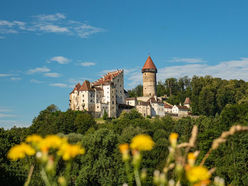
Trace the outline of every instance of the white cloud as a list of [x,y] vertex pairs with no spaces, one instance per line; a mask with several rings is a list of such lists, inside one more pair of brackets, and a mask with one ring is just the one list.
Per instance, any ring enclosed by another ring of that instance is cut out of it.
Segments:
[[15,117],[15,115],[11,114],[12,110],[8,108],[0,107],[0,118],[6,118]]
[[49,85],[51,86],[63,88],[67,88],[69,86],[67,84],[61,83],[53,83]]
[[87,67],[96,65],[96,63],[92,62],[83,62],[79,64],[82,66]]
[[[33,32],[39,34],[39,35],[43,33],[57,33],[66,34],[70,36],[77,36],[81,38],[87,38],[92,35],[97,33],[106,31],[105,29],[97,27],[87,24],[83,22],[72,20],[67,19],[65,15],[60,13],[55,13],[57,14],[45,14],[41,15],[33,16],[33,20],[25,22],[20,21],[16,20],[12,21],[6,20],[0,20],[0,34],[4,35],[5,34],[9,34],[26,33]],[[1,39],[6,38],[3,36],[1,36]]]
[[63,19],[66,19],[66,16],[60,13],[55,13],[57,14],[52,14],[46,15],[46,14],[35,16],[36,17],[40,20],[43,21],[55,21]]
[[5,37],[4,36],[0,36],[0,39],[5,39]]
[[2,73],[1,75],[0,73],[0,77],[9,77],[13,75],[14,74],[8,74]]
[[83,23],[79,23],[78,26],[75,26],[74,29],[78,36],[82,38],[87,38],[91,35],[99,32],[103,32],[107,30],[100,28],[99,28],[89,25]]
[[36,67],[38,68],[31,69],[30,68],[27,72],[27,74],[42,73],[51,71],[50,70],[49,68],[45,67]]
[[10,80],[14,81],[18,81],[22,79],[19,77],[11,77]]
[[173,77],[177,78],[181,77],[186,76],[192,77],[194,75],[201,76],[210,75],[214,77],[219,77],[225,79],[242,79],[248,81],[247,71],[248,69],[248,58],[242,58],[238,60],[224,61],[220,63],[215,65],[201,64],[189,64],[177,66],[165,67],[158,70],[158,79],[160,80],[164,80],[167,78]]
[[49,62],[52,61],[56,62],[60,64],[65,64],[69,63],[70,60],[68,58],[61,56],[54,56],[56,57],[52,57],[49,61]]
[[206,62],[206,61],[200,58],[183,58],[175,57],[170,60],[168,61],[173,62],[177,62],[192,63],[201,63]]
[[58,73],[45,73],[44,76],[48,77],[52,77],[56,78],[62,76]]
[[41,31],[50,32],[58,33],[61,32],[69,32],[68,28],[64,27],[62,27],[55,25],[50,24],[46,25],[40,25],[39,27]]
[[30,81],[31,83],[40,84],[44,82],[39,80],[33,79],[31,79]]

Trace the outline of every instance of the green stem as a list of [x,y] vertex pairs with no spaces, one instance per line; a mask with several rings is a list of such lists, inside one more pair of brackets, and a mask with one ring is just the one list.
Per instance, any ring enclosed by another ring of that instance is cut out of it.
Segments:
[[141,186],[141,183],[139,174],[138,167],[135,167],[134,170],[135,179],[136,183],[137,186]]
[[51,186],[51,185],[48,178],[46,173],[43,167],[42,166],[41,171],[40,173],[42,178],[45,183],[46,186]]
[[68,163],[67,161],[66,167],[65,174],[67,185],[69,185],[70,181],[70,177],[71,165],[71,161],[70,159]]
[[34,168],[34,165],[31,165],[27,179],[24,185],[24,186],[28,186],[30,183],[33,172]]
[[132,186],[132,174],[131,176],[130,171],[129,162],[127,161],[125,161],[125,167],[126,173],[128,180],[128,185],[131,186]]

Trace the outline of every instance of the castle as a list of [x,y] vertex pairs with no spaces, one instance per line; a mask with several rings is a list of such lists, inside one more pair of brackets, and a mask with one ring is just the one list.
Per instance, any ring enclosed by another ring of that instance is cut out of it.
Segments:
[[91,113],[96,117],[102,117],[105,112],[107,113],[108,117],[115,117],[119,116],[122,111],[130,109],[135,108],[145,117],[150,116],[165,116],[166,114],[170,114],[180,116],[184,116],[188,115],[190,107],[190,102],[189,97],[185,99],[184,106],[180,106],[172,105],[164,101],[163,101],[162,97],[157,97],[156,90],[156,79],[157,69],[150,56],[149,56],[146,61],[142,69],[143,81],[143,96],[135,98],[128,98],[127,92],[124,89],[124,70],[119,70],[108,73],[101,78],[94,82],[90,82],[85,80],[81,86],[79,82],[70,94],[70,109],[79,111],[86,110]]

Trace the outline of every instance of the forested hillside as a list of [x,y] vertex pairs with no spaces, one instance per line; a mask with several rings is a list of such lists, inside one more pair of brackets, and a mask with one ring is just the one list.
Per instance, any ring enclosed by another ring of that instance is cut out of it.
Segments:
[[[197,125],[199,129],[197,143],[195,148],[200,150],[199,160],[207,152],[211,145],[212,140],[220,136],[222,132],[227,130],[235,124],[248,125],[248,104],[241,104],[223,106],[221,113],[214,116],[201,116],[196,119],[188,117],[177,120],[174,120],[169,116],[161,118],[150,119],[144,118],[134,109],[129,113],[124,113],[117,119],[107,121],[103,124],[97,124],[92,116],[86,112],[73,111],[69,110],[65,112],[59,111],[55,105],[51,105],[41,112],[33,121],[32,125],[27,128],[13,128],[9,130],[0,129],[0,168],[1,172],[0,177],[0,181],[2,185],[23,185],[27,175],[27,168],[24,160],[12,162],[7,159],[6,155],[11,146],[24,140],[26,136],[35,133],[43,136],[49,134],[58,134],[62,136],[67,135],[71,143],[81,142],[83,146],[86,150],[85,155],[77,157],[72,164],[71,181],[70,185],[121,185],[127,181],[121,155],[118,149],[119,144],[129,142],[136,135],[141,133],[150,135],[155,143],[155,147],[150,152],[144,152],[142,166],[147,168],[148,180],[147,185],[152,185],[153,170],[163,168],[168,151],[169,142],[168,137],[171,132],[178,132],[180,142],[188,141],[190,137],[193,125]],[[237,185],[248,185],[248,169],[247,165],[248,153],[247,145],[248,143],[248,133],[239,133],[229,138],[230,139],[211,154],[206,163],[208,168],[217,167],[216,172],[213,174],[225,178],[228,184]],[[176,101],[180,96],[197,95],[209,97],[203,92],[212,92],[216,101],[219,94],[227,95],[231,94],[233,97],[227,100],[228,102],[241,100],[246,90],[243,86],[247,86],[247,83],[240,81],[226,81],[210,77],[200,78],[194,77],[188,86],[183,90],[171,88],[171,94],[175,96]],[[31,185],[43,185],[42,181],[39,176],[38,167],[35,167],[31,182]],[[206,101],[201,98],[192,97],[194,103]],[[64,170],[63,164],[59,164],[58,169]],[[238,89],[232,90],[233,85]],[[168,91],[165,87],[164,94]]]
[[[185,77],[177,79],[175,78],[171,78],[167,79],[163,82],[158,82],[157,87],[157,96],[161,96],[168,95],[168,102],[172,104],[176,104],[183,103],[186,97],[190,97],[191,101],[192,113],[195,115],[200,115],[215,116],[216,113],[220,114],[222,110],[227,104],[246,103],[248,102],[248,83],[242,80],[223,80],[220,78],[214,78],[210,76],[201,77],[195,76],[191,78]],[[139,85],[133,89],[128,91],[130,97],[135,97],[142,96],[142,85]]]

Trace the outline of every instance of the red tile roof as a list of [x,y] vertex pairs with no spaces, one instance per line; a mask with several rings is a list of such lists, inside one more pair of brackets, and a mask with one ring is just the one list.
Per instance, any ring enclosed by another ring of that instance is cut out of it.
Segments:
[[164,103],[164,108],[168,108],[172,109],[172,106],[166,103]]
[[186,97],[184,104],[190,104],[190,98],[188,97]]
[[116,71],[110,72],[105,75],[101,78],[94,82],[93,83],[94,86],[105,84],[108,84],[110,82],[117,76],[123,72],[123,70],[118,70]]
[[184,106],[176,106],[181,110],[189,110],[188,107]]
[[142,73],[148,70],[152,70],[156,72],[157,72],[157,69],[150,56],[149,55],[142,69]]
[[76,84],[73,90],[73,91],[69,94],[74,93],[75,90],[79,91],[79,90],[81,86],[79,82],[78,84]]
[[87,80],[85,80],[79,90],[80,91],[89,91],[93,89],[90,87],[90,82]]

